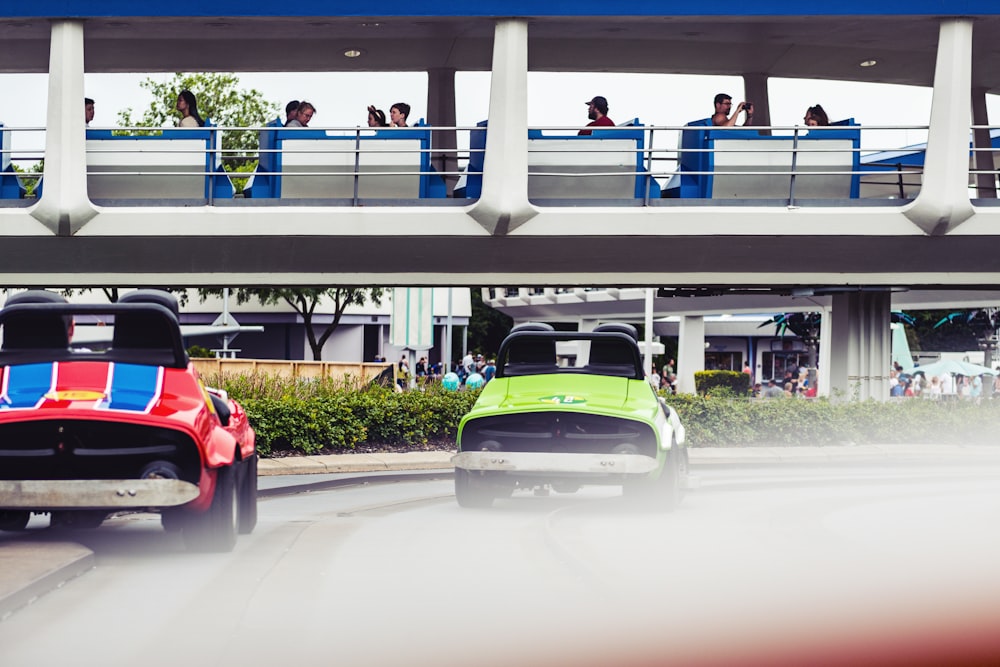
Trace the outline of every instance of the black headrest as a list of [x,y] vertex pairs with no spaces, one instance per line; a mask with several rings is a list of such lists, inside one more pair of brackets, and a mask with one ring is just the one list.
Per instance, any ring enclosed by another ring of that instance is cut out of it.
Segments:
[[508,352],[507,363],[552,364],[556,363],[556,354],[555,341],[535,338],[525,338],[511,342]]
[[149,289],[139,289],[120,296],[118,303],[154,303],[163,306],[169,310],[174,314],[175,318],[179,319],[179,306],[177,298],[172,294],[163,290]]
[[[71,319],[65,316],[49,313],[24,312],[10,315],[5,322],[3,349],[66,349],[69,343],[68,330]],[[8,297],[4,307],[27,304],[67,303],[66,299],[57,293],[46,290],[28,290]]]
[[44,303],[67,303],[66,298],[59,294],[48,290],[40,289],[28,290],[9,296],[4,306],[9,306],[21,304]]
[[554,331],[554,329],[549,323],[533,322],[526,322],[515,326],[511,329],[511,333],[527,331]]
[[634,365],[634,357],[632,349],[626,341],[619,339],[613,339],[611,340],[595,340],[591,342],[589,358],[588,363],[595,365],[597,364],[612,365]]
[[638,334],[636,328],[631,324],[619,322],[612,322],[599,325],[593,330],[595,333],[604,332],[624,333],[629,336],[634,340],[638,341]]

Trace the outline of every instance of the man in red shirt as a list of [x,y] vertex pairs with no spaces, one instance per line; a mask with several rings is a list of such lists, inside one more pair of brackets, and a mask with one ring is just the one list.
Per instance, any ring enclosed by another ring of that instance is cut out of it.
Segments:
[[[602,96],[595,96],[590,101],[585,103],[588,105],[588,118],[592,121],[585,127],[605,126],[614,126],[613,121],[607,116],[608,108],[608,101]],[[593,131],[586,129],[582,129],[578,134],[584,136],[591,135]]]

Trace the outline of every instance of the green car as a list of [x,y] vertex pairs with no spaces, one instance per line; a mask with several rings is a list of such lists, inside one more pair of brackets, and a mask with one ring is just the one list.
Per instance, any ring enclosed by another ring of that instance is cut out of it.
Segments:
[[509,497],[516,488],[572,493],[585,485],[622,485],[625,493],[668,511],[680,504],[688,470],[683,428],[678,416],[646,382],[634,327],[618,323],[601,325],[592,332],[557,332],[545,324],[530,323],[516,326],[501,345],[497,360],[497,376],[486,385],[472,409],[460,422],[454,466],[456,498],[461,507],[489,507],[496,498]]

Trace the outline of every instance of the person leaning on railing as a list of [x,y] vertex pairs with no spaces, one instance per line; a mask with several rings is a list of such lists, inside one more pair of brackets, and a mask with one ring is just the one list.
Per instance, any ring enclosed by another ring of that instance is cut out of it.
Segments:
[[205,123],[198,111],[196,97],[190,90],[182,90],[177,97],[176,108],[183,116],[178,124],[179,127],[203,127]]
[[288,121],[285,126],[288,127],[307,127],[309,122],[316,112],[315,106],[306,101],[301,101],[296,110],[296,117]]
[[803,120],[806,126],[829,126],[830,124],[828,116],[824,109],[819,104],[809,107],[808,107]]
[[400,128],[407,127],[407,119],[411,109],[410,105],[400,102],[392,105],[390,109],[390,126]]
[[368,127],[375,128],[380,128],[389,127],[389,124],[386,120],[385,112],[377,108],[373,105],[369,105],[367,109],[368,114],[367,123]]

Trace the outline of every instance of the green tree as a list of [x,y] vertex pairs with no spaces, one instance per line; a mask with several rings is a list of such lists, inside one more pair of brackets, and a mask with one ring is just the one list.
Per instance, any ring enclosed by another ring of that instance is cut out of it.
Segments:
[[[260,127],[279,114],[279,104],[266,100],[261,92],[255,89],[244,89],[239,86],[239,77],[230,73],[176,73],[171,80],[161,81],[146,77],[139,85],[153,95],[153,103],[139,118],[135,118],[132,108],[121,110],[118,115],[118,122],[120,127],[153,127],[158,128],[175,125],[182,117],[176,110],[177,96],[181,90],[190,90],[197,98],[199,114],[217,126],[236,127]],[[227,153],[224,157],[236,157],[255,152],[258,146],[258,132],[231,132],[223,132],[221,148]]]
[[[321,360],[322,348],[338,326],[345,311],[350,305],[362,305],[369,301],[376,305],[380,305],[384,290],[380,288],[355,288],[338,287],[334,288],[235,288],[237,303],[242,304],[255,300],[263,305],[288,304],[302,317],[307,337],[314,360]],[[334,308],[332,321],[324,327],[318,336],[313,324],[314,314],[317,307],[325,299],[332,301]],[[199,293],[203,299],[208,295],[222,295],[222,289],[200,289]]]
[[[470,350],[474,350],[491,355],[495,355],[503,339],[510,331],[513,325],[512,318],[484,303],[481,289],[474,287],[471,291],[471,315],[468,327],[468,343]],[[452,351],[452,359],[461,357],[461,349]],[[462,342],[458,341],[459,349]]]

